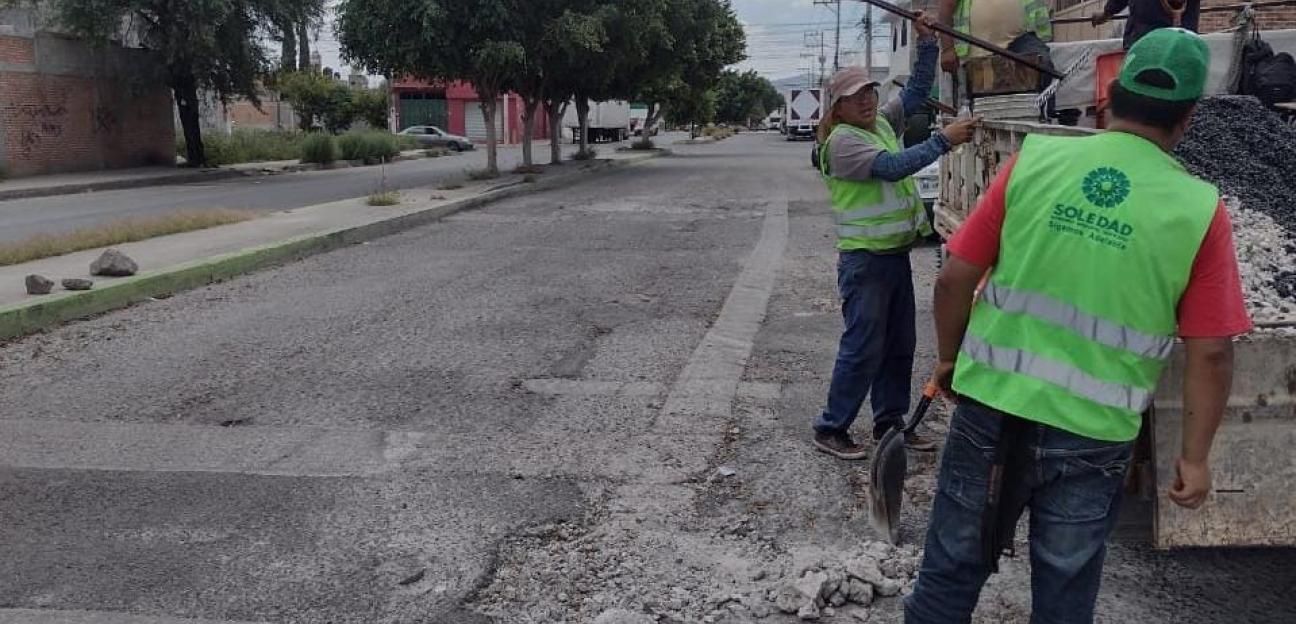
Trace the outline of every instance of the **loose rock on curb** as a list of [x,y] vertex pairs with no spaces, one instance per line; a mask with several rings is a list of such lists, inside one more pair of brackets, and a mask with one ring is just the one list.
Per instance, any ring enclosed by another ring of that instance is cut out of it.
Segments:
[[73,291],[81,291],[90,290],[93,286],[93,281],[88,279],[76,278],[70,278],[68,279],[64,279],[60,282],[65,289]]
[[36,274],[32,274],[25,277],[25,284],[27,293],[31,295],[42,295],[49,294],[52,290],[54,285],[54,281],[44,276]]
[[108,249],[102,253],[100,257],[93,262],[90,267],[90,275],[96,275],[116,277],[122,277],[134,275],[138,272],[138,266],[136,262],[123,253],[115,249]]

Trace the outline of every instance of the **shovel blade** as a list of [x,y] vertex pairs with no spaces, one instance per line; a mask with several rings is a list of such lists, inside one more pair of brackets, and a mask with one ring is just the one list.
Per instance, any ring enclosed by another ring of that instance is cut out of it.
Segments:
[[904,479],[907,471],[907,461],[904,443],[904,435],[898,428],[887,432],[879,442],[872,459],[870,478],[870,515],[873,527],[893,544],[897,544],[899,539],[899,521]]

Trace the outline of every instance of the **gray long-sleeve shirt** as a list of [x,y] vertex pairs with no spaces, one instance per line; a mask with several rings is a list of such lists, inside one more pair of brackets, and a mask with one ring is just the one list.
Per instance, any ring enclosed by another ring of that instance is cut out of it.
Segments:
[[[894,154],[854,134],[841,134],[831,140],[828,149],[828,168],[830,175],[843,179],[862,180],[878,179],[895,182],[912,175],[934,162],[952,147],[942,134],[936,133],[923,143]],[[934,39],[920,41],[913,75],[901,94],[881,106],[878,112],[899,135],[903,134],[906,118],[924,107],[934,79],[939,49]]]

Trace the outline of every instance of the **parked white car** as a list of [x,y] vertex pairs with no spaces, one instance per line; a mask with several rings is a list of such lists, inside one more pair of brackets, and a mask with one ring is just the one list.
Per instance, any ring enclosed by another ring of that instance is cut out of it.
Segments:
[[474,145],[468,138],[448,133],[435,126],[412,126],[403,130],[399,134],[416,138],[423,147],[445,147],[454,151],[474,150]]

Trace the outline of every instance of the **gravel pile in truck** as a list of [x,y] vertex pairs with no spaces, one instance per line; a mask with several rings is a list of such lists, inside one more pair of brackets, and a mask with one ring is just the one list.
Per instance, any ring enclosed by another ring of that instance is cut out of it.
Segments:
[[1190,172],[1217,185],[1225,196],[1234,228],[1234,235],[1247,301],[1256,321],[1267,322],[1296,318],[1296,128],[1286,125],[1255,98],[1247,96],[1221,96],[1204,99],[1200,104],[1188,133],[1175,152]]
[[1226,197],[1225,202],[1230,215],[1242,282],[1247,304],[1255,321],[1263,323],[1296,318],[1296,242],[1285,228],[1267,214],[1244,207],[1236,197]]
[[1190,172],[1219,186],[1224,194],[1237,197],[1245,208],[1268,214],[1291,234],[1296,233],[1296,129],[1286,124],[1251,96],[1220,96],[1205,99],[1200,103],[1191,127],[1176,151],[1176,155]]

